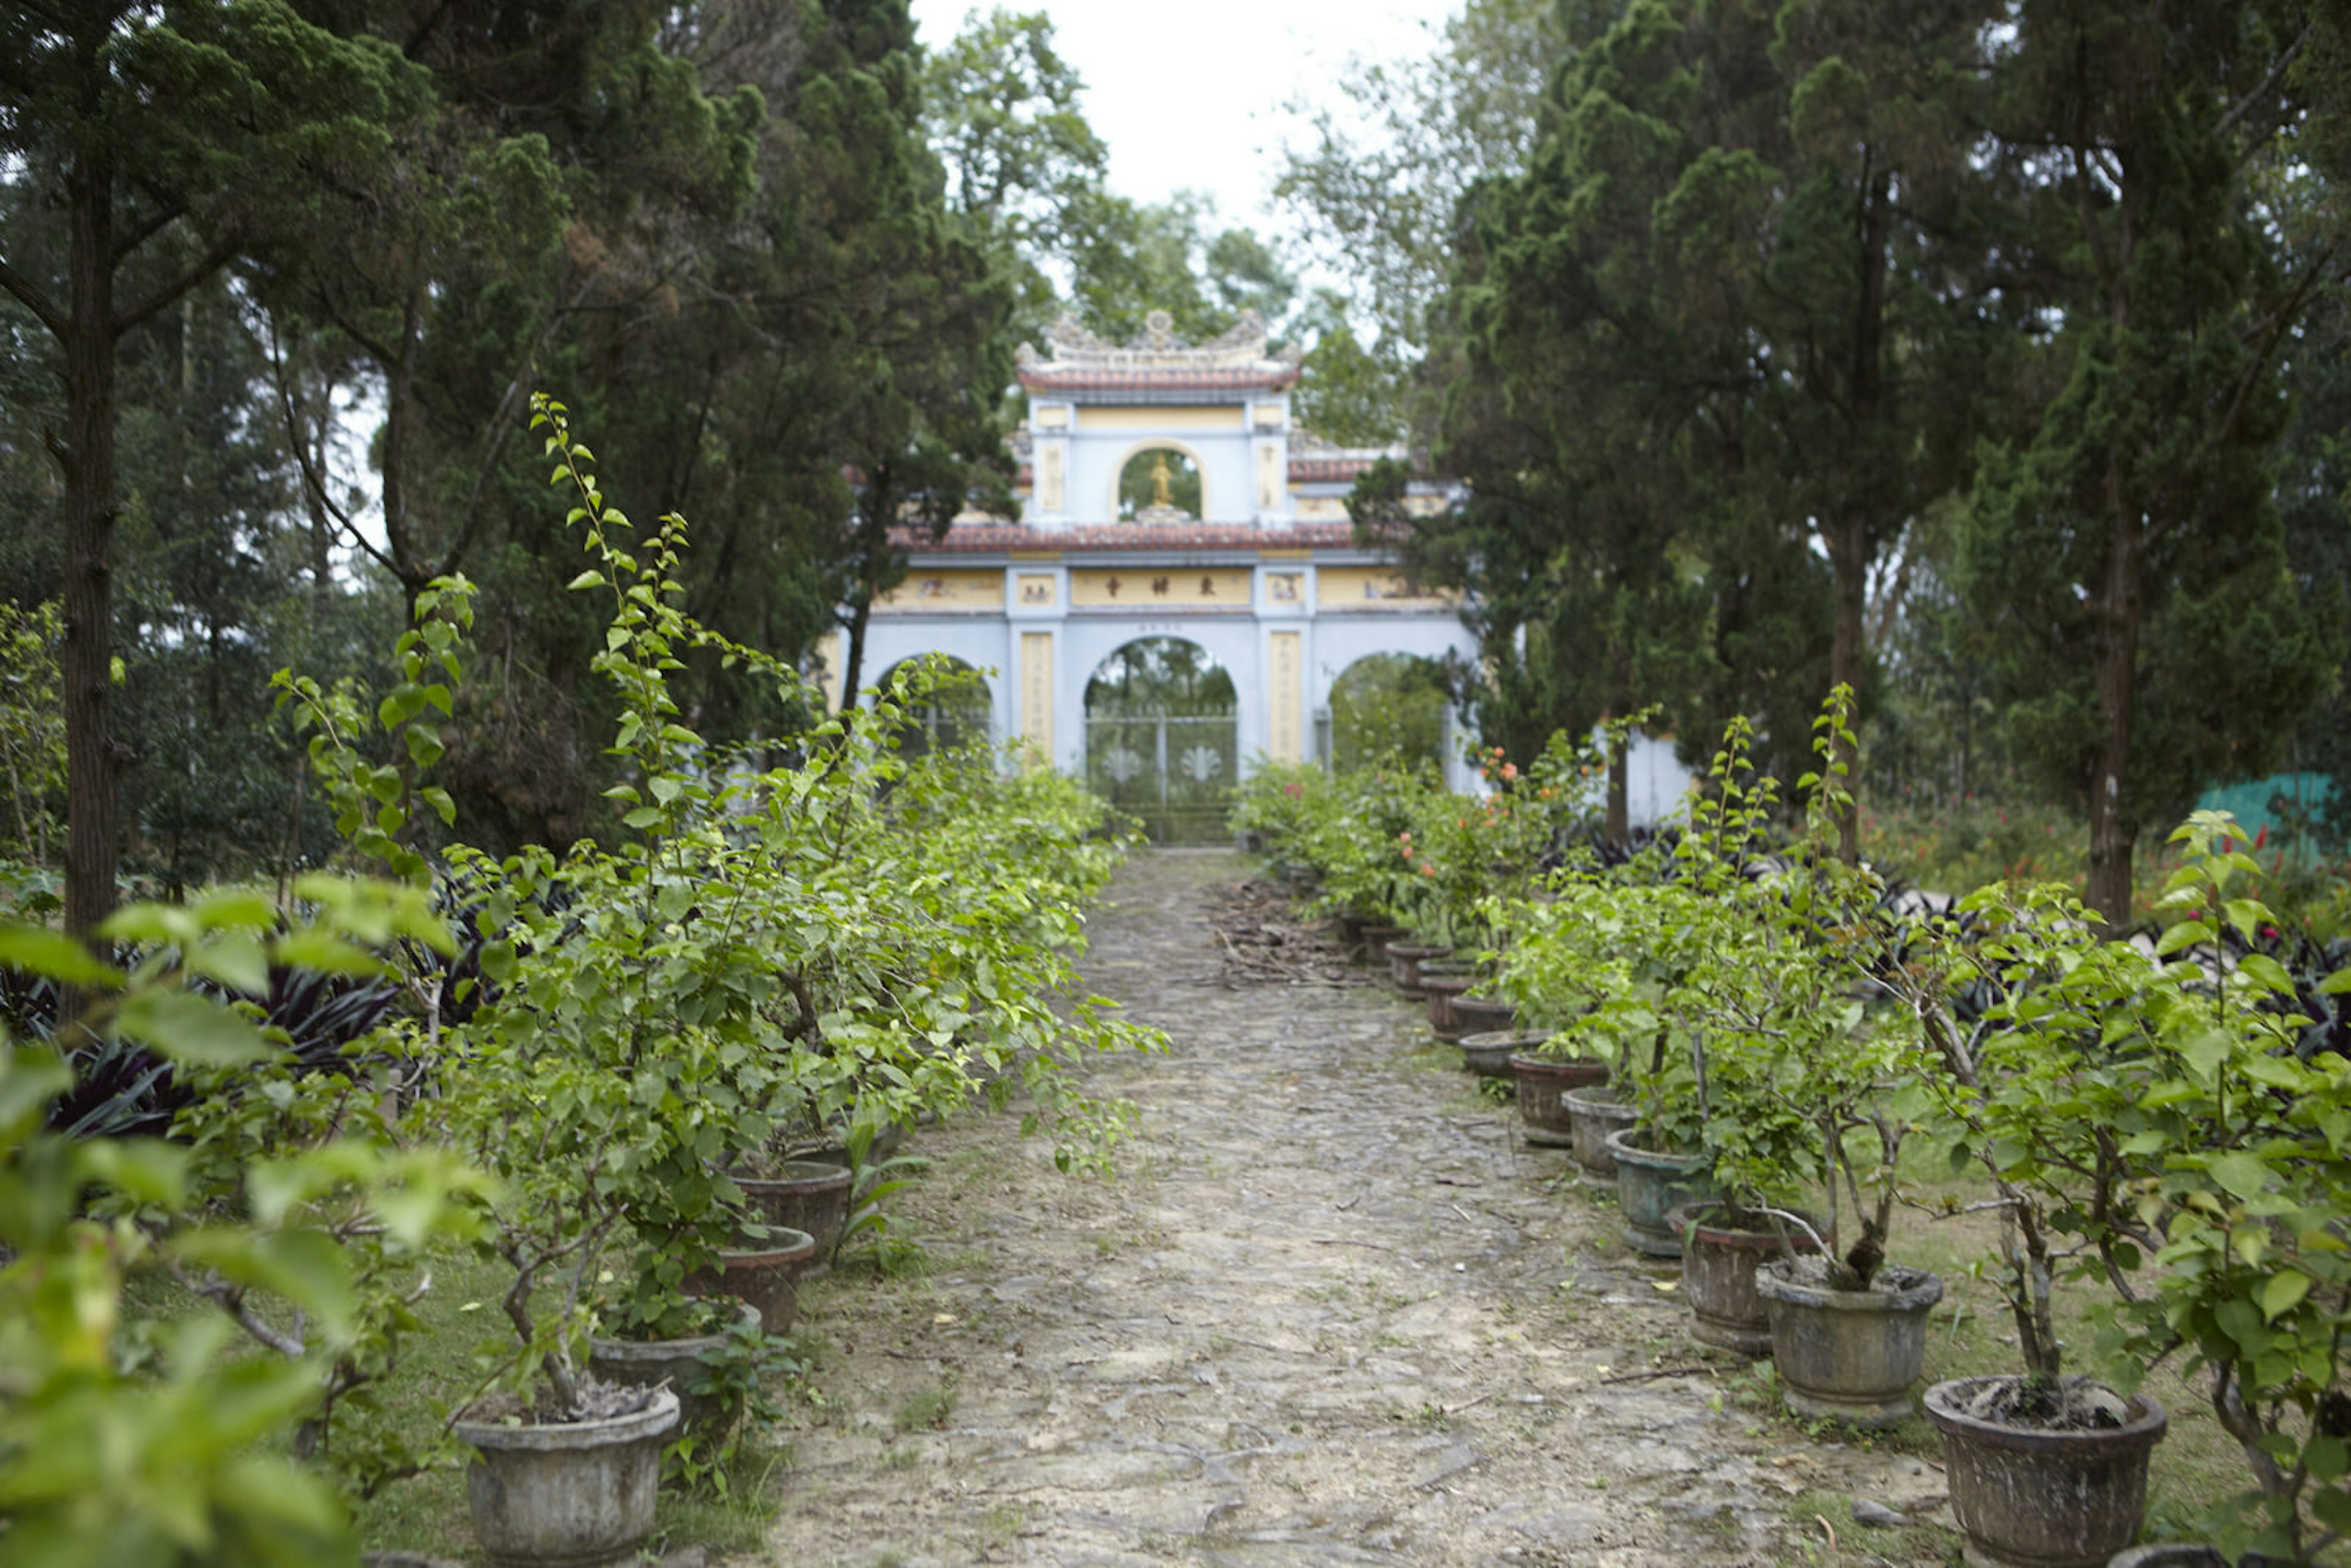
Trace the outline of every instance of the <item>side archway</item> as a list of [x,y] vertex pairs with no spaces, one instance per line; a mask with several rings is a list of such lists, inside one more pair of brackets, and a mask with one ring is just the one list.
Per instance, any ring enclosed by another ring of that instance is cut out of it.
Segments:
[[987,744],[992,739],[994,702],[987,682],[970,664],[949,655],[933,654],[901,660],[887,669],[877,685],[885,694],[903,684],[902,677],[925,663],[954,677],[927,690],[912,691],[904,700],[906,725],[900,737],[901,755],[910,759],[938,750]]
[[1221,840],[1238,772],[1237,693],[1229,672],[1196,643],[1179,637],[1146,637],[1127,643],[1112,653],[1095,670],[1085,689],[1086,777],[1092,787],[1118,807],[1139,817],[1155,842],[1199,842]]
[[1393,755],[1408,762],[1426,758],[1444,764],[1450,698],[1444,664],[1436,659],[1395,653],[1380,653],[1360,657],[1340,673],[1330,692],[1327,755],[1335,772],[1350,772]]

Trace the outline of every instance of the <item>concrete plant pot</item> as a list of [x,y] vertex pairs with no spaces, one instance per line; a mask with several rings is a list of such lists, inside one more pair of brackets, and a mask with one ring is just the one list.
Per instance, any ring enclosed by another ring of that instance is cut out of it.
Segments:
[[467,1493],[476,1538],[492,1563],[502,1568],[595,1568],[629,1560],[653,1529],[662,1450],[680,1420],[680,1405],[674,1393],[661,1389],[645,1409],[629,1416],[568,1423],[517,1424],[459,1421],[452,1430],[477,1452],[467,1471]]
[[1943,1294],[1943,1281],[1929,1272],[1891,1264],[1882,1266],[1870,1290],[1844,1291],[1795,1275],[1796,1260],[1783,1258],[1756,1269],[1756,1286],[1767,1303],[1773,1358],[1785,1406],[1799,1416],[1826,1417],[1865,1429],[1896,1426],[1913,1413],[1909,1392],[1924,1367],[1926,1317]]
[[1985,1388],[2013,1378],[1978,1377],[1937,1383],[1925,1395],[1925,1414],[1943,1437],[1952,1511],[1967,1539],[1963,1556],[1971,1568],[2100,1568],[2134,1542],[2144,1516],[2148,1458],[2168,1427],[2163,1407],[2141,1395],[2127,1399],[2120,1424],[2111,1427],[2058,1430],[1984,1418],[1965,1408]]

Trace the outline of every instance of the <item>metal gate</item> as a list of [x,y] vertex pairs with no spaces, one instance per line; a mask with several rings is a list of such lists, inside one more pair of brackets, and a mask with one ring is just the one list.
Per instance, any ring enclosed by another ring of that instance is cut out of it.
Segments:
[[1141,819],[1153,840],[1162,843],[1208,842],[1224,839],[1237,771],[1237,726],[1232,708],[1177,715],[1166,711],[1112,716],[1089,716],[1086,724],[1088,774],[1095,789],[1117,806]]
[[1119,648],[1097,671],[1086,693],[1086,775],[1092,788],[1142,821],[1153,840],[1161,843],[1222,841],[1238,773],[1237,704],[1230,676],[1198,645],[1178,637],[1143,638]]

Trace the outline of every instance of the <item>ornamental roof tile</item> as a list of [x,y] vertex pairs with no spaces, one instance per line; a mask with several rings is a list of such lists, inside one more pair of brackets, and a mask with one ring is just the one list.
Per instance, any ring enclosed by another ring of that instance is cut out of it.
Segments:
[[933,538],[926,529],[893,529],[893,540],[899,547],[922,555],[1049,550],[1142,552],[1211,549],[1219,549],[1347,548],[1357,542],[1352,524],[1335,523],[1297,523],[1286,528],[1262,528],[1248,524],[1192,523],[1175,525],[1123,524],[1050,530],[1011,523],[956,524],[942,538]]
[[1283,391],[1295,384],[1300,372],[1298,365],[1280,361],[1266,361],[1245,366],[1203,369],[1155,367],[1135,369],[1041,363],[1019,369],[1019,379],[1028,391],[1042,392],[1172,392]]

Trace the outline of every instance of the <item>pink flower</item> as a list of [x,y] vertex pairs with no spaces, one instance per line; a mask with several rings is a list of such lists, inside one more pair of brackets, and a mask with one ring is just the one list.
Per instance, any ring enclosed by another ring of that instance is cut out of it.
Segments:
[[1506,781],[1514,780],[1518,776],[1518,770],[1514,764],[1506,762],[1500,769],[1501,778]]

